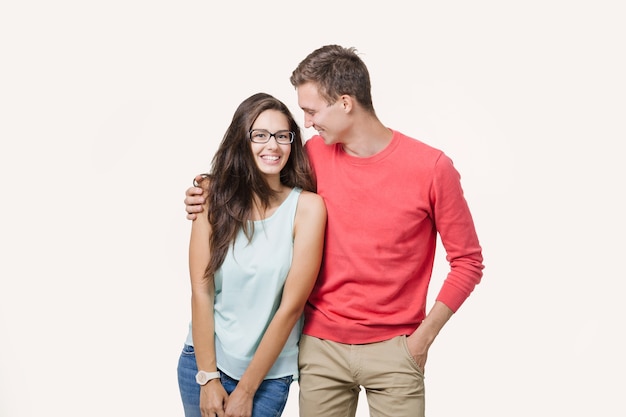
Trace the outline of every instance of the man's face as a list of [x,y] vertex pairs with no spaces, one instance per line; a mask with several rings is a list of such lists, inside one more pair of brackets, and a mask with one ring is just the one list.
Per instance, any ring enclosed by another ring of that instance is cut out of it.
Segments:
[[341,100],[337,100],[334,104],[329,105],[319,93],[317,85],[310,82],[300,85],[297,89],[298,103],[300,107],[304,112],[304,126],[307,128],[313,127],[324,140],[325,144],[341,143],[344,135],[348,127],[346,113]]

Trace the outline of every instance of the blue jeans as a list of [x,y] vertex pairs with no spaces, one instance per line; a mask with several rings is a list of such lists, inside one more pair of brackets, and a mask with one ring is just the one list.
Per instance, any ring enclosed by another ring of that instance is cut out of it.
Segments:
[[[200,385],[196,384],[195,377],[197,370],[197,365],[193,346],[185,345],[180,355],[177,369],[179,389],[184,409],[185,417],[201,417],[199,404],[200,400]],[[280,417],[286,404],[293,377],[289,376],[281,378],[264,380],[255,394],[253,401],[252,417]],[[221,372],[221,383],[228,394],[232,393],[237,385],[238,381]]]

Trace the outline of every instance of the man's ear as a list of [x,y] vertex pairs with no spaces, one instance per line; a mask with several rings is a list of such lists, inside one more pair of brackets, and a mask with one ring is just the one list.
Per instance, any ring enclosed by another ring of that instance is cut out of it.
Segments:
[[354,105],[353,98],[349,95],[343,95],[339,98],[340,104],[346,113],[349,113],[352,109]]

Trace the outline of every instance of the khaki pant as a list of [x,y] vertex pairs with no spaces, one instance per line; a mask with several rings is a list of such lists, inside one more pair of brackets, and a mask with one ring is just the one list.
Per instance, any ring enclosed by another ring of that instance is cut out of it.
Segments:
[[300,378],[299,408],[301,417],[355,417],[358,399],[361,386],[365,389],[371,417],[423,417],[425,412],[424,397],[425,391],[423,374],[408,351],[406,336],[399,336],[386,341],[359,345],[342,344],[309,336],[303,335],[300,342],[300,352],[299,356]]

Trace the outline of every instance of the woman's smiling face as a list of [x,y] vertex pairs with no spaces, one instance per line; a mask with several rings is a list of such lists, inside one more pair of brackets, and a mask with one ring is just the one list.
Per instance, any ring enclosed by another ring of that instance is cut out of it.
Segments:
[[[291,151],[291,143],[286,143],[289,139],[293,140],[293,135],[289,130],[289,122],[286,116],[278,110],[266,110],[259,115],[253,124],[251,131],[251,149],[257,165],[260,171],[268,177],[275,177],[280,178],[280,173],[288,161]],[[266,140],[269,139],[266,143],[257,143],[253,140]]]

